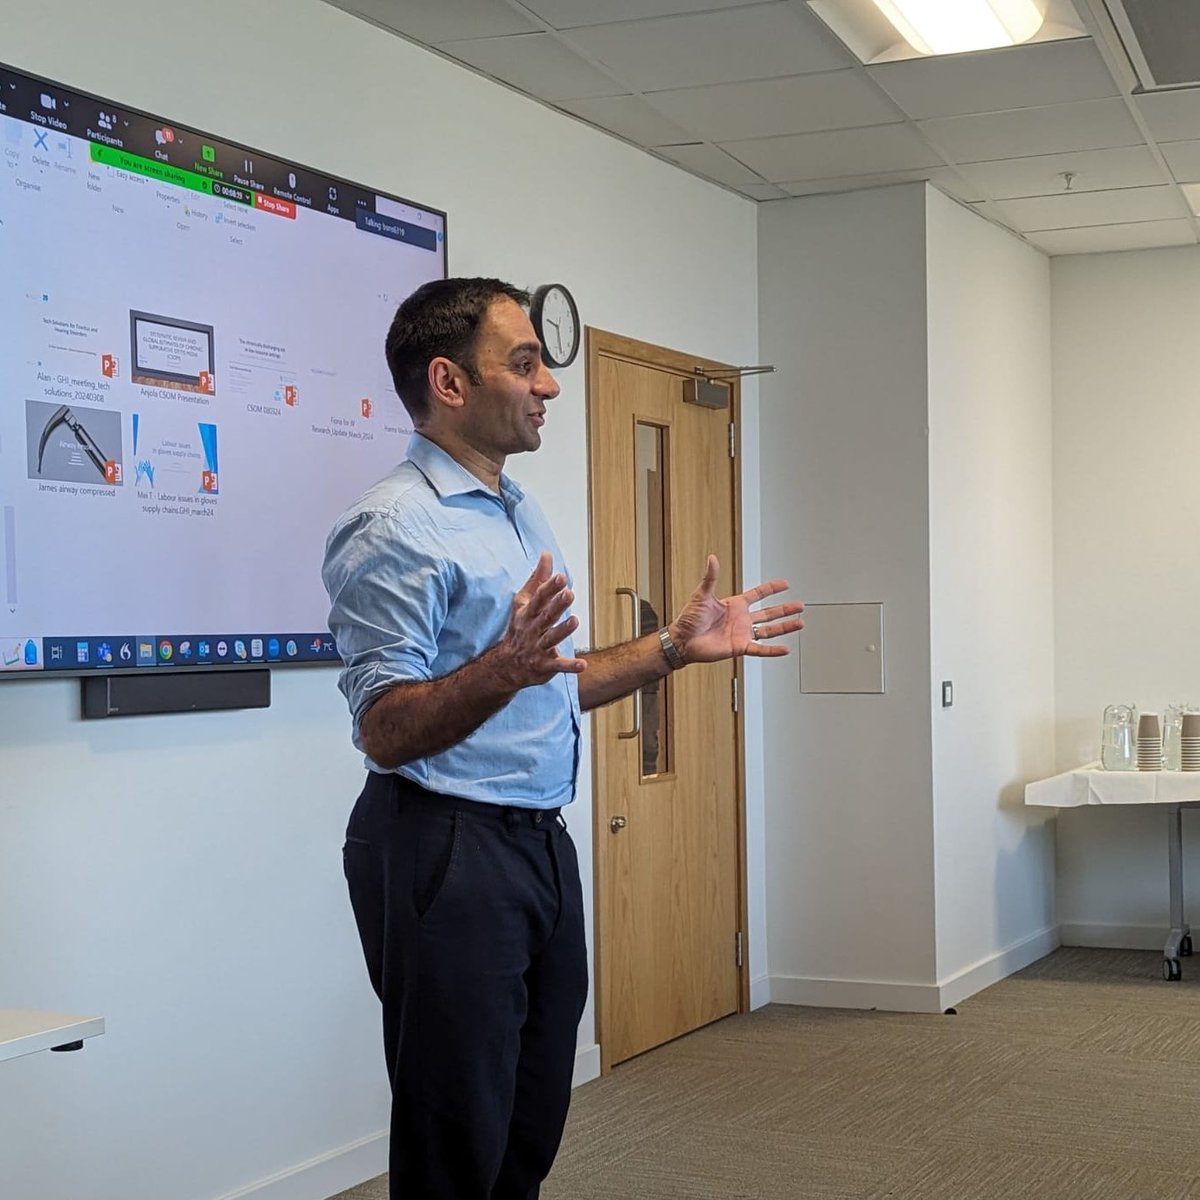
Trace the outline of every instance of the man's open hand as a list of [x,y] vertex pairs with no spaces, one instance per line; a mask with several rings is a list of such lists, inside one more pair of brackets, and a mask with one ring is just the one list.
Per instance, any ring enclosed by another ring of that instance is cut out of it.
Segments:
[[668,630],[685,662],[715,662],[738,656],[773,657],[789,654],[788,647],[768,643],[774,639],[799,631],[804,626],[798,615],[805,608],[800,601],[789,601],[752,611],[751,606],[788,589],[788,581],[781,579],[771,580],[724,599],[718,598],[715,591],[720,566],[715,555],[709,555],[702,580]]
[[504,673],[515,689],[545,683],[557,673],[580,673],[587,667],[583,658],[566,658],[558,653],[558,646],[575,631],[579,623],[575,616],[562,619],[574,600],[574,593],[567,585],[565,574],[552,572],[552,556],[543,551],[531,576],[514,596],[509,624],[504,636],[495,648],[497,669]]

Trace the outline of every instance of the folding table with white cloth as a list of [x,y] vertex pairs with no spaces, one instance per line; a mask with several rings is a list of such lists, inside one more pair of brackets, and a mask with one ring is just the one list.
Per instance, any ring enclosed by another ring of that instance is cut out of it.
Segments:
[[1184,915],[1182,837],[1182,809],[1200,806],[1200,771],[1106,771],[1094,763],[1052,777],[1026,784],[1025,804],[1030,806],[1062,808],[1096,805],[1150,805],[1166,807],[1168,836],[1170,929],[1163,951],[1163,978],[1169,981],[1178,981],[1182,976],[1181,958],[1192,955],[1192,939]]

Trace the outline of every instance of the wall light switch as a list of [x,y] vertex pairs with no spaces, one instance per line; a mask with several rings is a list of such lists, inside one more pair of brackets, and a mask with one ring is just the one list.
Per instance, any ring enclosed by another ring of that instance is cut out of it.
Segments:
[[953,685],[952,681],[947,680],[941,682],[942,702],[942,707],[947,708],[953,706]]

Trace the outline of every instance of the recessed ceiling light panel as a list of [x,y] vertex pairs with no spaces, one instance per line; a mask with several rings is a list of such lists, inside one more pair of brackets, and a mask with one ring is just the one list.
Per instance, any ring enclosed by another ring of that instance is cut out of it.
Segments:
[[1025,42],[1038,32],[1045,19],[1044,3],[1040,0],[873,0],[876,5],[914,50],[926,55],[951,54],[988,49]]
[[1088,36],[1071,0],[806,0],[809,6],[860,60],[869,64],[942,55],[976,52],[1030,43]]

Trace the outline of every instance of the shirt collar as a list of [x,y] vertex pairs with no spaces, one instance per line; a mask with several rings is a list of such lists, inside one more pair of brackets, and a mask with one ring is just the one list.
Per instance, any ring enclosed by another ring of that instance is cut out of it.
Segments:
[[[495,498],[495,494],[476,477],[433,441],[414,431],[408,444],[406,456],[422,473],[441,498],[477,492]],[[500,491],[505,500],[515,504],[524,498],[524,491],[504,473],[500,474]]]

